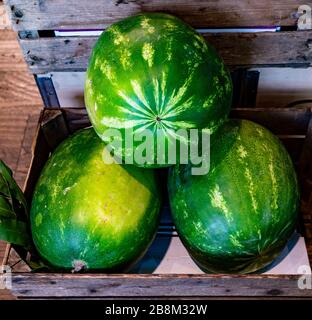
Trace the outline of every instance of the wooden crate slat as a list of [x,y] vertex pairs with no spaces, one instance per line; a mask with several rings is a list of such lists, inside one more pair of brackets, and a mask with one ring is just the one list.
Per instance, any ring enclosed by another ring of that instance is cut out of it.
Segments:
[[27,67],[24,61],[23,55],[18,44],[17,37],[16,33],[11,30],[1,30],[0,35],[0,39],[1,43],[0,48],[0,72],[8,72],[23,71],[26,76]]
[[[248,71],[259,72],[260,74],[258,87],[257,89],[256,108],[277,108],[286,107],[291,102],[311,99],[312,81],[312,68],[267,68],[261,68],[257,67]],[[53,83],[60,107],[77,108],[84,108],[84,90],[85,72],[53,72],[48,75]],[[238,84],[237,83],[235,90],[237,92],[241,92]],[[302,103],[300,107],[308,106],[312,106],[312,103],[303,105]]]
[[[32,75],[28,73],[26,65],[24,65],[24,71],[13,71],[14,69],[10,71],[6,71],[2,72],[0,67],[0,108],[13,108],[8,114],[14,115],[14,113],[17,113],[16,109],[25,107],[23,108],[37,109],[42,106],[42,101],[36,85]],[[8,68],[9,66],[5,67]]]
[[311,5],[311,0],[283,0],[273,1],[243,0],[239,1],[233,0],[207,1],[196,0],[192,1],[184,0],[169,1],[163,0],[151,0],[147,1],[135,0],[128,1],[112,0],[90,0],[86,1],[66,0],[55,0],[51,1],[45,0],[36,1],[28,0],[6,0],[7,7],[13,26],[16,30],[20,30],[31,29],[35,30],[54,29],[65,29],[102,28],[125,17],[141,12],[164,12],[171,13],[181,18],[190,24],[195,27],[206,27],[267,26],[278,25],[295,26],[299,16],[297,8],[301,5]]
[[298,280],[301,276],[267,276],[263,275],[259,276],[251,276],[191,275],[138,275],[120,274],[116,275],[94,274],[44,274],[14,273],[12,281],[12,293],[20,298],[31,297],[143,297],[171,296],[176,297],[191,296],[202,297],[233,296],[268,297],[276,296],[283,297],[312,297],[312,290],[302,290],[298,288]]
[[[218,34],[204,33],[205,39],[215,47],[224,60],[227,65],[231,67],[240,66],[287,66],[308,67],[312,62],[312,31],[299,31],[295,32],[281,32],[273,33],[269,32],[259,33],[224,33]],[[24,54],[25,59],[32,73],[45,73],[55,71],[82,71],[86,70],[91,50],[95,43],[98,37],[92,36],[85,37],[62,37],[31,39],[21,39],[20,41]]]
[[[292,159],[295,163],[299,161],[303,145],[305,140],[305,136],[311,115],[311,110],[307,108],[297,109],[291,109],[257,108],[241,108],[237,109],[232,109],[230,116],[233,118],[242,118],[257,122],[270,130],[275,134],[278,135],[288,151]],[[70,132],[74,132],[80,129],[91,125],[86,109],[82,108],[62,108],[65,114]]]
[[33,140],[36,135],[40,113],[38,109],[38,112],[33,114],[29,114],[27,121],[25,131],[22,142],[18,159],[17,165],[14,174],[14,178],[22,190],[24,185],[31,162],[32,158],[32,150]]
[[[240,118],[254,121],[266,127],[278,135],[305,135],[307,130],[311,115],[311,110],[308,108],[300,108],[296,109],[282,108],[239,108],[235,109],[231,109],[230,118]],[[61,108],[64,110],[69,127],[76,126],[84,127],[90,125],[90,121],[85,108]]]

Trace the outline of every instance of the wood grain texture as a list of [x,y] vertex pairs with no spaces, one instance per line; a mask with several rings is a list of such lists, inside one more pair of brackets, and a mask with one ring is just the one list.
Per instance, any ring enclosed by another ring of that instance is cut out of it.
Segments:
[[299,16],[298,11],[298,7],[303,4],[311,5],[311,0],[302,0],[298,1],[290,0],[267,1],[247,0],[222,0],[218,1],[206,0],[192,0],[194,1],[180,0],[171,1],[163,0],[151,0],[147,1],[139,0],[84,0],[80,1],[70,0],[55,0],[51,1],[45,0],[36,1],[30,0],[6,0],[7,8],[13,27],[17,30],[34,29],[67,29],[102,28],[130,15],[136,14],[140,12],[164,12],[173,14],[181,18],[194,27],[222,27],[245,26],[262,26],[283,25],[292,26],[296,25]]
[[14,175],[16,181],[21,188],[24,189],[26,179],[31,163],[32,159],[34,138],[35,138],[38,125],[39,118],[40,116],[40,112],[35,112],[28,115],[24,136],[22,141],[16,168]]
[[2,0],[0,0],[0,30],[5,29],[10,29],[11,27],[9,17],[5,9],[5,8],[4,4]]
[[38,114],[40,110],[39,106],[30,105],[28,107],[24,105],[20,106],[15,105],[14,107],[0,107],[0,124],[1,122],[0,131],[0,158],[6,162],[11,168],[14,172],[16,170],[20,153],[20,149],[23,141],[28,120],[30,115]]
[[13,295],[12,294],[10,291],[11,290],[4,289],[0,289],[0,300],[16,300],[16,297]]
[[[26,70],[24,72],[18,71],[10,71],[0,72],[0,107],[11,108],[22,106],[22,105],[29,106],[33,105],[34,106],[43,105],[42,100],[34,79],[32,75]],[[1,40],[0,43],[1,46]]]
[[23,72],[27,71],[27,67],[24,61],[23,55],[18,42],[16,33],[10,30],[0,30],[0,71],[8,71],[12,72],[17,71],[23,71]]
[[[228,66],[278,66],[283,65],[287,66],[308,67],[312,62],[312,31],[299,31],[297,32],[263,33],[238,33],[204,34],[205,39],[215,47]],[[98,37],[88,36],[90,37],[64,37],[31,39],[26,39],[20,40],[26,61],[32,73],[43,73],[55,71],[82,71],[86,70],[91,50]]]
[[[240,118],[254,121],[266,127],[277,135],[292,135],[296,136],[300,135],[305,136],[312,112],[310,108],[300,108],[296,109],[288,108],[236,108],[231,110],[230,117],[233,118]],[[67,121],[70,127],[74,129],[84,127],[90,125],[90,121],[87,112],[85,108],[62,108],[65,113]]]
[[298,280],[300,276],[278,276],[252,275],[247,276],[197,275],[130,275],[122,274],[116,275],[94,274],[79,274],[75,275],[67,274],[13,274],[13,278],[12,282],[13,286],[12,293],[19,298],[34,297],[116,297],[155,297],[159,296],[166,297],[170,296],[179,297],[187,296],[190,297],[242,297],[312,297],[312,290],[300,290],[298,287]]
[[7,244],[7,242],[3,241],[0,240],[0,266],[4,265],[6,263],[5,259],[6,261]]
[[27,125],[28,118],[33,115],[40,112],[42,105],[42,101],[33,77],[27,70],[27,66],[24,60],[23,55],[17,40],[16,33],[9,30],[0,30],[0,125],[0,158],[6,162],[14,171],[16,170],[22,143]]

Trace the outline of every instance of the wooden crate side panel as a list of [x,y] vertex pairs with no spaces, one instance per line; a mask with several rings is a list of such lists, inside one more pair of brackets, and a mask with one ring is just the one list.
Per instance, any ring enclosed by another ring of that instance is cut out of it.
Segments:
[[29,203],[31,202],[32,194],[34,188],[41,171],[47,160],[51,152],[56,146],[68,136],[68,131],[63,114],[60,110],[54,109],[56,110],[44,110],[41,114],[39,121],[39,124],[33,146],[32,156],[30,168],[25,183],[24,192],[26,199]]
[[[301,139],[305,137],[311,115],[311,111],[309,108],[295,109],[282,108],[278,109],[264,108],[239,108],[235,109],[231,109],[230,118],[239,118],[246,119],[257,122],[269,129],[276,135],[289,136],[301,136]],[[74,131],[75,126],[83,127],[91,125],[85,108],[61,108],[64,110],[69,127]]]
[[[256,108],[283,108],[296,101],[311,100],[312,82],[312,68],[288,68],[255,68],[247,71],[259,72],[259,81],[257,91]],[[51,77],[53,82],[53,83],[60,107],[73,108],[84,108],[84,92],[85,72],[55,72],[44,75],[44,77]],[[307,106],[312,106],[311,102]],[[304,107],[305,105],[302,104],[299,106]]]
[[[207,33],[203,34],[204,38],[215,47],[227,65],[231,67],[242,66],[287,66],[308,67],[312,62],[312,31],[297,31],[299,32],[255,33],[227,33],[215,34]],[[24,54],[25,59],[32,73],[44,73],[56,71],[82,71],[86,70],[91,50],[95,43],[98,37],[89,36],[87,37],[62,37],[30,39],[21,39],[20,41]]]
[[298,1],[290,0],[267,1],[249,0],[243,0],[239,1],[235,0],[206,1],[196,0],[192,1],[184,0],[166,1],[168,0],[151,0],[147,1],[135,0],[126,1],[114,0],[107,1],[97,0],[84,0],[80,1],[72,0],[55,0],[51,1],[45,0],[36,1],[28,0],[6,0],[7,8],[13,27],[17,30],[34,29],[32,30],[57,29],[87,29],[102,28],[125,17],[136,14],[140,12],[164,12],[173,14],[181,18],[194,27],[201,28],[213,27],[258,26],[295,26],[300,15],[298,11],[299,5],[312,5],[311,0],[302,0]]
[[[288,151],[294,163],[298,162],[301,154],[303,145],[305,141],[305,137],[311,115],[311,110],[307,108],[305,109],[286,109],[258,108],[242,108],[238,109],[232,109],[230,116],[233,118],[240,118],[254,121],[264,126],[270,130],[280,138]],[[63,108],[68,124],[69,132],[74,132],[79,129],[91,125],[85,108]]]
[[93,274],[80,274],[76,275],[64,274],[29,274],[13,274],[12,287],[12,293],[20,298],[49,297],[152,297],[234,297],[312,297],[312,290],[302,290],[298,288],[298,282],[300,276],[247,276],[197,275],[129,275],[123,274],[115,275]]
[[312,116],[311,116],[307,131],[306,138],[303,147],[299,164],[300,169],[299,174],[301,182],[301,186],[302,192],[301,191],[302,207],[302,223],[304,227],[304,233],[308,254],[310,261],[311,266],[312,264]]

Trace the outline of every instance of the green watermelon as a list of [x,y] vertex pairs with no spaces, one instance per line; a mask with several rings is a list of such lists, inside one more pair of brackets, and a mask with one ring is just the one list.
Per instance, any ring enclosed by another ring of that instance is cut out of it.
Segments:
[[168,184],[170,203],[174,222],[182,241],[197,264],[206,272],[221,273],[247,273],[254,272],[270,264],[280,253],[293,233],[296,224],[299,202],[299,194],[297,180],[291,159],[284,147],[278,139],[266,129],[259,125],[246,120],[228,120],[212,137],[212,145],[210,155],[210,170],[208,174],[200,176],[191,176],[191,166],[185,165],[178,165],[172,168],[169,175]]
[[[230,109],[232,94],[232,83],[228,70],[216,52],[196,31],[174,16],[160,13],[145,13],[127,18],[109,27],[99,38],[92,52],[89,62],[85,84],[85,102],[90,119],[98,135],[107,142],[107,129],[117,129],[120,134],[119,140],[123,142],[121,146],[113,146],[114,154],[120,159],[132,159],[134,152],[142,142],[139,137],[138,141],[134,141],[133,147],[125,144],[126,131],[131,129],[134,134],[139,136],[142,132],[148,131],[152,136],[151,143],[147,143],[147,153],[153,155],[142,162],[138,162],[136,157],[133,161],[135,165],[146,167],[160,167],[169,165],[168,157],[161,162],[156,158],[157,136],[162,138],[166,146],[179,139],[186,144],[185,135],[177,133],[177,129],[185,129],[186,133],[191,129],[200,129],[205,128],[213,132],[222,124],[227,117]],[[179,161],[179,153],[177,153],[177,161]]]
[[102,157],[111,157],[103,142],[99,139],[93,128],[82,130],[65,140],[55,151],[46,164],[36,185],[32,201],[30,215],[32,236],[36,247],[42,257],[54,267],[78,271],[82,269],[113,271],[123,270],[129,267],[139,259],[147,250],[155,235],[158,228],[160,200],[157,181],[153,170],[146,170],[133,166],[114,164],[104,164]]

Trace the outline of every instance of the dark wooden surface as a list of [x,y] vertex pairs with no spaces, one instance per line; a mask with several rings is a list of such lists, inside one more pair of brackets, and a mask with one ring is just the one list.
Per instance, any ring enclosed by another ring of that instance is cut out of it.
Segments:
[[46,274],[14,273],[12,283],[12,293],[19,298],[52,297],[79,297],[83,298],[102,297],[131,297],[135,298],[142,297],[221,297],[300,297],[312,297],[312,290],[302,290],[298,288],[298,280],[301,276],[272,276],[258,275],[240,276],[234,275],[230,276],[212,275],[133,275],[120,274],[118,275],[96,274]]
[[304,225],[305,235],[305,239],[311,266],[312,264],[312,116],[311,118],[308,127],[304,146],[301,155],[299,169],[300,167],[299,175],[301,179],[302,183],[302,190],[301,194],[302,200],[302,215],[303,213],[302,221]]
[[303,4],[310,5],[312,4],[311,0],[278,0],[274,1],[266,0],[262,1],[256,0],[222,0],[218,1],[206,0],[177,0],[173,1],[163,0],[151,0],[147,1],[137,0],[83,0],[79,1],[73,0],[42,0],[38,1],[28,0],[6,0],[8,10],[13,21],[13,26],[16,30],[65,29],[102,28],[125,17],[144,11],[147,12],[154,11],[171,13],[176,15],[195,27],[222,27],[245,26],[263,26],[278,25],[295,26],[298,18],[298,7]]
[[[205,39],[215,47],[228,66],[277,66],[281,65],[288,66],[306,67],[310,65],[312,61],[312,31],[297,31],[299,32],[263,33],[233,33],[211,34],[204,34]],[[32,73],[44,73],[54,71],[82,71],[86,70],[91,50],[98,37],[89,36],[87,37],[60,37],[52,38],[24,39],[20,41],[24,54],[25,59]]]

